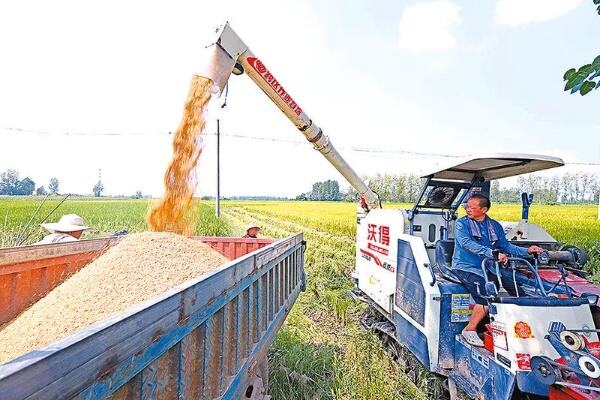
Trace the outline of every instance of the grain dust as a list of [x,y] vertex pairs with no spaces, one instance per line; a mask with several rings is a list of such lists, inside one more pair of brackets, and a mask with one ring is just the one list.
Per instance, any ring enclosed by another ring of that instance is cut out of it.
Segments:
[[54,342],[80,329],[102,320],[175,287],[186,281],[200,276],[228,262],[226,258],[203,243],[176,234],[147,232],[129,235],[103,255],[68,279],[49,293],[7,325],[0,332],[0,364],[40,347]]
[[197,216],[194,211],[192,202],[196,184],[194,171],[201,153],[201,147],[198,139],[206,124],[205,115],[211,96],[212,80],[198,76],[194,76],[191,82],[189,93],[184,108],[183,118],[173,138],[173,155],[164,177],[165,195],[149,212],[147,219],[148,228],[152,231],[160,231],[173,232],[189,236],[196,232]]

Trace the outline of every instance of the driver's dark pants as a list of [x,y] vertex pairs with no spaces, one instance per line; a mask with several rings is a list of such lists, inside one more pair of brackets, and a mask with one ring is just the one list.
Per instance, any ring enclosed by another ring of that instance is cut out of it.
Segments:
[[[482,305],[487,305],[486,300],[482,296],[486,296],[488,295],[485,289],[485,281],[483,277],[477,274],[458,269],[452,269],[453,274],[457,277],[466,288],[476,303]],[[501,274],[502,285],[511,296],[517,296],[517,289],[520,296],[525,296],[523,289],[515,286],[512,276],[508,277]],[[499,286],[497,276],[489,271],[487,271],[488,280],[494,282],[499,290]]]

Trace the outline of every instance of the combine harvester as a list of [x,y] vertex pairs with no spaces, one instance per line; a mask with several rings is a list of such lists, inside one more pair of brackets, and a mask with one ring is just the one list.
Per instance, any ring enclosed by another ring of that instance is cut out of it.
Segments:
[[559,158],[519,154],[499,154],[465,160],[429,175],[419,199],[411,210],[382,209],[378,197],[339,155],[328,138],[300,107],[263,63],[255,57],[227,23],[217,30],[217,39],[211,47],[214,68],[205,73],[222,90],[230,75],[246,73],[295,125],[306,138],[347,180],[362,197],[357,217],[356,268],[355,275],[359,297],[371,305],[376,317],[368,320],[368,326],[379,331],[391,345],[409,352],[428,370],[447,379],[450,396],[457,399],[459,390],[474,399],[496,400],[516,398],[549,397],[553,399],[579,399],[600,398],[600,348],[595,321],[600,321],[597,303],[600,290],[585,280],[582,268],[585,261],[585,253],[578,248],[560,249],[558,243],[540,227],[527,221],[527,212],[533,197],[524,195],[523,220],[515,226],[507,226],[507,238],[517,245],[539,245],[548,251],[536,259],[511,258],[508,268],[500,268],[496,259],[488,259],[481,268],[491,267],[515,280],[528,294],[524,297],[507,297],[504,290],[488,283],[490,318],[489,330],[485,334],[485,348],[475,348],[465,343],[460,334],[470,316],[470,296],[452,275],[450,264],[453,248],[452,236],[458,208],[472,191],[480,190],[493,180],[538,171],[563,165]]
[[447,379],[450,398],[457,398],[457,388],[473,399],[493,400],[541,397],[553,399],[600,399],[600,346],[596,322],[600,322],[598,303],[599,288],[586,280],[582,269],[586,259],[586,252],[573,246],[562,246],[541,227],[528,221],[528,212],[533,196],[524,194],[522,220],[518,223],[503,223],[507,239],[517,245],[537,245],[548,250],[538,257],[528,259],[510,258],[508,267],[501,267],[495,258],[484,260],[482,269],[489,268],[515,281],[528,295],[520,297],[512,297],[491,281],[486,286],[490,311],[490,322],[484,335],[485,348],[470,347],[463,339],[461,333],[471,315],[469,294],[452,272],[451,264],[454,247],[453,232],[458,209],[471,192],[485,192],[492,180],[562,166],[563,162],[558,158],[518,154],[497,154],[466,159],[425,176],[426,182],[417,202],[410,210],[378,209],[363,213],[358,217],[356,268],[358,298],[367,302],[374,311],[363,321],[366,326],[376,330],[399,359],[408,351],[427,370]]
[[[563,164],[559,158],[503,154],[471,159],[429,175],[420,199],[411,210],[381,209],[379,198],[347,164],[320,129],[300,107],[263,63],[251,52],[227,23],[219,28],[216,41],[210,47],[212,61],[202,75],[212,79],[218,92],[222,91],[231,73],[248,75],[326,159],[346,178],[362,197],[357,217],[356,274],[359,297],[370,304],[375,315],[364,322],[371,328],[377,330],[393,349],[410,352],[428,370],[447,379],[451,397],[456,399],[459,389],[473,399],[498,400],[515,398],[588,399],[600,398],[600,345],[594,320],[598,312],[598,289],[585,280],[581,271],[585,256],[579,249],[559,250],[557,242],[540,227],[527,221],[526,212],[532,198],[526,197],[523,222],[508,228],[508,238],[518,244],[537,244],[549,250],[536,260],[511,258],[509,267],[500,271],[518,281],[527,292],[528,297],[507,297],[489,282],[491,325],[485,336],[486,348],[475,348],[465,343],[460,334],[469,317],[469,295],[453,276],[449,267],[453,246],[452,235],[457,209],[470,191],[491,180],[555,167]],[[274,243],[245,239],[201,238],[234,261],[218,270],[113,318],[0,366],[0,396],[1,400],[82,398],[144,399],[148,398],[263,399],[266,385],[265,353],[304,284],[302,234]],[[63,279],[66,274],[82,267],[98,252],[118,239],[99,239],[75,243],[0,250],[0,278],[10,276],[11,285],[0,285],[1,322],[5,323]]]

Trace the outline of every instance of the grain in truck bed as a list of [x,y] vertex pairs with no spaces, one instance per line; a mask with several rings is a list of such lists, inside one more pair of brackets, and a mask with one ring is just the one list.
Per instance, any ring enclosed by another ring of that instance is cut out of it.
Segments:
[[118,244],[110,248],[102,255],[58,286],[10,322],[0,330],[0,364],[42,346],[47,345],[94,323],[102,320],[173,288],[181,283],[200,276],[227,262],[228,259],[204,243],[171,233],[144,232],[127,236]]
[[[208,398],[239,399],[249,390],[257,394],[264,383],[267,350],[305,283],[304,266],[304,242],[300,233],[283,240],[202,237],[194,238],[208,244],[232,261],[200,277],[184,283],[169,291],[44,347],[0,365],[0,392],[3,400],[39,399],[168,398]],[[30,297],[51,283],[48,278],[61,275],[57,269],[76,270],[108,246],[122,239],[104,238],[73,243],[0,250],[0,277]],[[0,303],[9,304],[12,313],[27,307],[27,299],[16,291],[0,292]],[[28,285],[22,285],[23,277],[29,277]]]

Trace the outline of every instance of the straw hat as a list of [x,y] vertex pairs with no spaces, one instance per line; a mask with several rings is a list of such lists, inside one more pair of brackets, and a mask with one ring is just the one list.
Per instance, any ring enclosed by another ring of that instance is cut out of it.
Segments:
[[63,215],[57,223],[47,223],[41,224],[41,226],[51,232],[69,232],[82,231],[90,228],[83,224],[83,219],[79,216],[75,214],[66,214],[68,215]]
[[246,232],[251,229],[254,228],[258,228],[260,231],[261,227],[256,223],[251,223],[246,226]]

